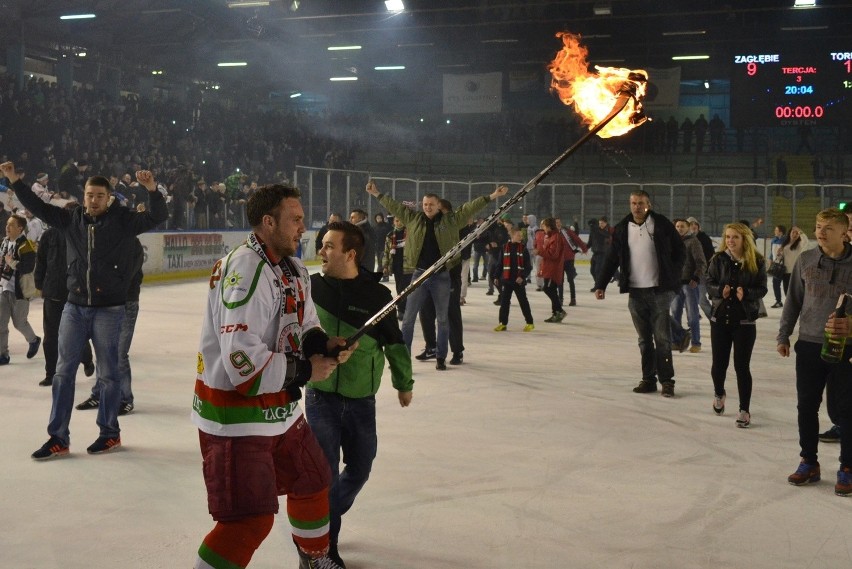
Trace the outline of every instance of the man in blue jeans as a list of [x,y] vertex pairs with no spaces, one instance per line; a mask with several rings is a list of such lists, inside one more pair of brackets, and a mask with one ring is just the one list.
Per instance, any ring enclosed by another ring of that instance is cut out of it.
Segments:
[[[509,188],[500,186],[488,196],[482,196],[464,204],[451,213],[441,213],[439,205],[440,197],[434,194],[424,194],[422,202],[423,212],[415,212],[389,196],[380,193],[374,182],[370,180],[365,190],[373,196],[390,212],[401,219],[407,229],[407,238],[404,253],[404,268],[413,272],[412,283],[430,267],[459,242],[459,231],[475,213],[484,208],[490,201],[506,194]],[[449,272],[444,270],[434,274],[423,282],[408,298],[402,329],[406,345],[411,350],[416,320],[427,294],[432,298],[436,311],[437,326],[436,369],[446,370],[446,357],[448,350],[449,332],[448,311],[451,283]],[[461,262],[459,257],[447,264],[448,268]]]
[[[121,390],[119,417],[128,414],[134,410],[134,397],[132,391],[132,377],[129,354],[130,346],[133,338],[139,310],[139,298],[143,276],[142,267],[144,259],[144,250],[137,237],[131,251],[134,270],[125,307],[125,315],[122,323],[119,341],[119,371]],[[101,381],[96,381],[92,388],[89,398],[74,407],[79,410],[95,409],[99,407],[102,385]]]
[[670,220],[652,210],[649,193],[635,189],[629,196],[630,213],[615,226],[612,244],[595,284],[595,295],[598,300],[605,299],[605,290],[616,270],[621,268],[618,281],[620,293],[629,293],[628,307],[637,333],[641,359],[642,381],[632,390],[637,393],[652,393],[657,391],[657,380],[662,385],[661,394],[665,397],[673,397],[675,380],[672,360],[669,311],[675,292],[679,289],[685,254],[683,241]]
[[137,172],[137,181],[147,189],[150,202],[150,212],[138,213],[119,206],[110,207],[111,185],[103,176],[93,176],[86,181],[83,196],[83,207],[72,211],[44,203],[19,179],[11,162],[0,164],[0,171],[8,177],[21,203],[37,217],[62,232],[67,244],[69,265],[68,278],[69,296],[62,315],[59,333],[59,357],[52,387],[52,406],[48,428],[49,440],[31,455],[33,459],[44,460],[69,453],[70,439],[69,425],[73,408],[76,374],[85,342],[91,338],[98,363],[97,378],[102,384],[97,420],[101,436],[86,450],[92,455],[116,450],[121,444],[118,416],[121,397],[119,371],[119,340],[130,281],[133,275],[132,257],[127,254],[138,234],[151,230],[169,217],[163,195],[159,192],[152,173],[144,170]]
[[[337,548],[342,516],[350,509],[357,495],[368,479],[377,450],[375,395],[379,388],[386,358],[390,365],[392,384],[397,391],[400,405],[406,407],[411,403],[413,383],[410,355],[405,345],[396,318],[389,316],[380,321],[361,338],[357,348],[346,363],[339,365],[326,380],[310,383],[307,388],[305,408],[308,422],[330,464],[332,475],[332,482],[329,493],[330,517],[330,547],[328,556],[344,567]],[[359,228],[351,223],[335,222],[329,224],[319,254],[322,260],[322,275],[316,274],[311,276],[311,294],[323,329],[336,336],[349,337],[392,299],[389,289],[378,282],[377,275],[358,271],[364,251],[364,237]],[[345,465],[340,473],[341,451]]]

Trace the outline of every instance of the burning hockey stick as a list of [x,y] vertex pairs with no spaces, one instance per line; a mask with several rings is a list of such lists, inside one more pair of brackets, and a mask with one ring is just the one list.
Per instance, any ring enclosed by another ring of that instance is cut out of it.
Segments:
[[395,311],[397,304],[411,294],[427,279],[442,269],[448,261],[457,255],[466,247],[481,235],[504,213],[522,199],[564,161],[600,131],[625,109],[629,102],[634,101],[634,108],[628,121],[635,126],[646,120],[641,110],[641,96],[647,77],[641,73],[629,73],[619,89],[616,101],[609,113],[572,146],[565,151],[496,210],[476,229],[449,250],[415,280],[373,316],[358,330],[346,340],[345,349],[351,346],[372,327]]

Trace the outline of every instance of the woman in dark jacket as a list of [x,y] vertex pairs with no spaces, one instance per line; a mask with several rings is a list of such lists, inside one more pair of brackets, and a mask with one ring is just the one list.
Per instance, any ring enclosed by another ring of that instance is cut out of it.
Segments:
[[750,424],[750,401],[752,389],[752,378],[750,370],[750,361],[756,338],[756,323],[761,299],[767,294],[767,278],[764,260],[756,251],[751,231],[747,226],[739,223],[725,225],[720,251],[711,259],[708,274],[707,290],[713,306],[711,321],[712,362],[711,375],[714,386],[713,410],[718,416],[724,413],[726,396],[724,385],[732,347],[740,402],[736,425],[741,428],[747,428]]

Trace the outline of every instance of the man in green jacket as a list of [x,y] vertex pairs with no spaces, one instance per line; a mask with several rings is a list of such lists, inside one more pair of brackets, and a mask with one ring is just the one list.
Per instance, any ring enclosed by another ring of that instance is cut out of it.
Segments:
[[[306,388],[305,405],[307,420],[330,464],[333,480],[329,492],[330,518],[330,557],[343,567],[337,548],[342,516],[350,509],[357,495],[368,479],[377,450],[375,395],[379,389],[386,357],[390,365],[392,384],[397,391],[400,405],[405,408],[411,403],[413,384],[410,354],[405,345],[396,318],[384,318],[359,339],[358,346],[347,362],[337,367],[326,380],[315,382]],[[311,278],[311,293],[322,327],[330,334],[349,337],[392,299],[389,289],[377,282],[380,275],[358,271],[365,251],[364,235],[357,226],[346,222],[331,222],[323,239],[323,245],[319,253],[322,260],[322,275],[314,274]],[[341,451],[345,462],[343,472],[339,471]]]
[[[453,212],[445,214],[440,211],[439,204],[440,197],[434,194],[424,194],[422,202],[422,212],[415,212],[388,196],[380,193],[374,182],[370,180],[365,190],[377,199],[392,215],[400,217],[408,232],[404,254],[404,267],[406,272],[413,271],[412,282],[459,242],[459,230],[467,224],[467,220],[473,217],[491,201],[507,193],[508,187],[500,186],[488,196],[482,196],[460,206]],[[448,308],[451,285],[448,271],[444,270],[434,274],[422,283],[408,298],[401,332],[410,353],[416,318],[427,295],[431,297],[435,305],[437,324],[437,370],[445,370],[449,336]],[[448,262],[448,267],[460,263],[460,256]]]

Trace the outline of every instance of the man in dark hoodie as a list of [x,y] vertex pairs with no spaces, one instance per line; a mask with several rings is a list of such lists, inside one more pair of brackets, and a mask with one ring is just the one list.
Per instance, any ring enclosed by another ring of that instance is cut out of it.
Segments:
[[[411,360],[397,320],[387,316],[360,338],[357,348],[347,362],[337,367],[326,380],[311,383],[305,390],[305,408],[308,422],[329,462],[332,472],[332,482],[329,492],[330,518],[330,547],[328,556],[343,567],[337,548],[341,518],[352,506],[356,497],[367,481],[377,451],[376,398],[387,357],[390,366],[392,383],[397,392],[400,405],[405,408],[411,403],[413,384]],[[323,329],[328,333],[347,338],[391,300],[390,290],[376,281],[379,276],[359,270],[364,249],[363,233],[352,223],[338,222],[329,224],[320,253],[323,275],[315,274],[311,276],[311,294]],[[341,453],[345,458],[345,468],[339,473]]]
[[111,189],[108,180],[101,176],[93,176],[87,180],[83,194],[83,207],[72,212],[43,202],[15,174],[14,164],[7,162],[0,165],[3,174],[8,176],[21,202],[36,216],[63,233],[67,245],[69,297],[62,314],[59,337],[59,358],[52,389],[53,401],[48,428],[49,440],[31,456],[38,461],[69,454],[70,438],[69,424],[72,412],[76,373],[84,343],[91,338],[98,363],[97,375],[102,384],[97,421],[101,436],[86,449],[89,454],[106,453],[121,446],[118,416],[121,396],[118,366],[119,339],[130,282],[134,269],[131,256],[126,254],[138,234],[151,230],[167,219],[168,214],[164,198],[158,190],[152,172],[142,170],[136,173],[137,180],[149,191],[150,211],[140,213],[117,206],[109,207]]

